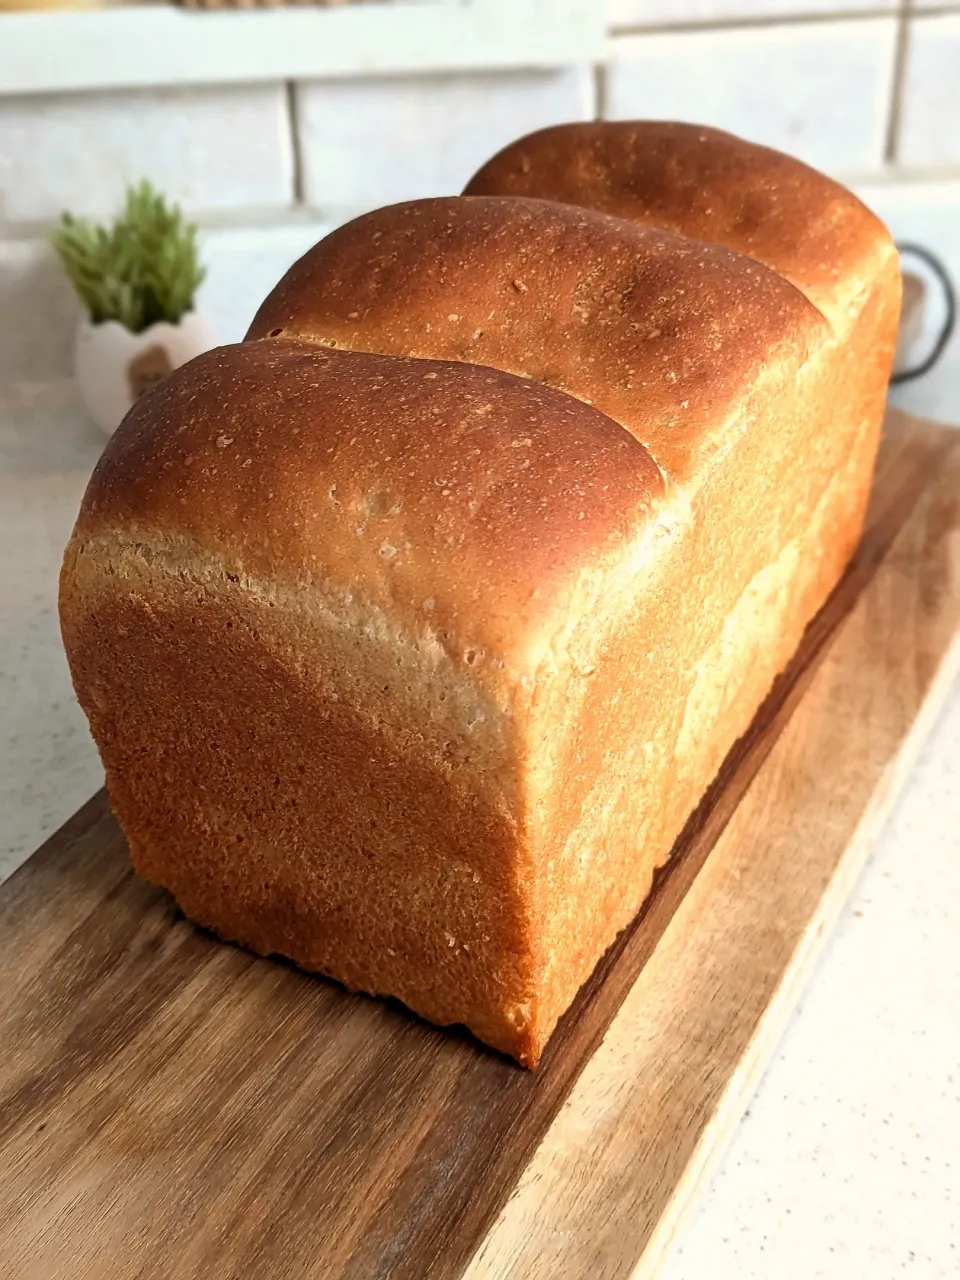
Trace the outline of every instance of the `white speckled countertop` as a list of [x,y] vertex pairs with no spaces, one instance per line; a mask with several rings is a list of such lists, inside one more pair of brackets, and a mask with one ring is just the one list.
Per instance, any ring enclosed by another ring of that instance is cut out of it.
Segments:
[[61,558],[88,477],[105,442],[101,434],[69,400],[57,407],[57,396],[44,390],[45,408],[30,405],[27,395],[19,397],[25,403],[14,409],[0,401],[0,545],[5,550],[0,562],[0,877],[8,873],[102,784],[99,762],[73,694],[60,641],[56,605],[57,576]]
[[[888,1280],[903,1274],[923,1280],[955,1280],[960,1274],[960,688],[956,688],[880,842],[722,1165],[663,1272],[661,1280]],[[101,784],[98,761],[72,694],[59,640],[55,602],[59,559],[86,481],[104,441],[62,391],[45,391],[43,409],[20,392],[19,407],[0,406],[0,679],[0,878],[12,870]]]

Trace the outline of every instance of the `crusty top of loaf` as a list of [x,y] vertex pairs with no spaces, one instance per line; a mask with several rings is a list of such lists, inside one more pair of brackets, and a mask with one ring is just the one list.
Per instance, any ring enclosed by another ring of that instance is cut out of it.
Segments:
[[795,284],[834,324],[841,324],[863,285],[875,278],[881,258],[894,251],[887,229],[848,189],[796,159],[713,128],[692,124],[658,121],[604,121],[561,125],[535,132],[509,145],[481,168],[465,188],[466,194],[539,197],[580,205],[724,246],[760,261]]
[[174,372],[137,404],[107,446],[88,487],[74,539],[142,539],[148,556],[157,544],[180,551],[183,567],[213,558],[231,575],[306,591],[335,607],[359,588],[365,602],[413,635],[429,630],[480,678],[492,655],[523,673],[536,658],[537,645],[566,623],[573,596],[612,559],[621,564],[663,496],[663,478],[644,447],[602,413],[559,392],[488,368],[379,357],[278,340],[215,349]]
[[331,346],[403,356],[455,360],[496,367],[561,389],[607,413],[646,445],[670,480],[686,482],[728,444],[728,435],[754,396],[763,394],[764,375],[799,368],[830,333],[821,315],[795,287],[760,263],[724,248],[572,206],[542,200],[454,197],[416,201],[376,210],[331,233],[295,264],[259,309],[247,338],[292,337]]
[[371,213],[332,233],[296,264],[262,305],[244,344],[215,351],[184,367],[139,401],[106,450],[87,491],[74,542],[118,539],[193,566],[204,559],[205,573],[238,575],[255,591],[279,584],[303,592],[304,608],[327,608],[338,592],[351,626],[364,626],[361,604],[400,633],[439,645],[481,681],[490,665],[507,665],[523,679],[543,661],[577,662],[571,628],[591,626],[654,557],[651,549],[686,517],[698,483],[766,405],[771,386],[786,388],[835,337],[823,315],[791,282],[750,256],[604,213],[547,200],[474,196],[410,202]]

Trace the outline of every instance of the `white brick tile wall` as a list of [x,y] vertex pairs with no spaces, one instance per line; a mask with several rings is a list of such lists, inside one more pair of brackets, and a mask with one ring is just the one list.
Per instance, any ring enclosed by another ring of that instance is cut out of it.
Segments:
[[416,197],[457,193],[480,164],[508,142],[525,133],[556,122],[593,117],[595,111],[593,68],[581,67],[552,72],[521,72],[315,82],[298,86],[297,103],[306,202],[318,210],[359,209]]
[[81,214],[108,215],[117,209],[127,184],[146,177],[189,210],[224,210],[247,206],[289,205],[293,198],[293,159],[285,88],[276,84],[245,86],[0,98],[0,221],[37,221],[55,218],[64,207]]
[[0,238],[0,390],[7,381],[41,381],[65,375],[71,371],[73,336],[81,309],[47,241],[43,239],[4,241]]
[[865,170],[882,164],[892,85],[897,19],[883,17],[837,22],[626,36],[614,39],[608,72],[607,113],[613,118],[652,118],[685,119],[714,125],[793,154],[830,172]]
[[[74,331],[82,310],[47,240],[40,239],[0,240],[0,391],[6,382],[42,381],[71,375]],[[291,264],[331,229],[326,225],[305,222],[281,226],[202,229],[199,237],[201,257],[208,271],[197,301],[212,319],[218,339],[224,343],[241,340],[258,306]]]
[[221,342],[227,343],[241,340],[259,305],[292,263],[327,233],[330,227],[315,223],[275,227],[207,230],[200,234],[201,258],[209,270],[199,296],[199,304],[209,313]]
[[[856,184],[855,191],[886,223],[897,241],[917,243],[931,250],[945,266],[956,288],[960,292],[960,178],[951,181],[877,182]],[[960,426],[960,330],[956,330],[940,361],[931,372],[915,381],[902,384],[891,392],[892,402],[915,413]],[[915,351],[911,351],[911,362],[929,351],[943,318],[942,298],[935,283],[929,279],[929,300],[924,309],[924,331]],[[919,270],[915,259],[907,259],[904,266],[911,271]],[[922,266],[917,273],[925,276]]]
[[899,8],[900,0],[605,0],[609,26],[620,27],[688,23],[707,23],[724,20],[770,18],[857,12],[893,11]]
[[897,159],[908,165],[960,165],[960,12],[952,14],[914,17],[910,23],[905,62]]

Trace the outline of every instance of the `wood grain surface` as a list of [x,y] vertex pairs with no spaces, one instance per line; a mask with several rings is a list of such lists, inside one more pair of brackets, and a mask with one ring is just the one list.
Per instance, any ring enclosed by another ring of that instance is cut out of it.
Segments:
[[387,1002],[370,1000],[217,942],[184,922],[167,896],[135,878],[103,796],[96,797],[0,889],[0,1274],[6,1280],[177,1278],[280,1280],[393,1277],[401,1280],[647,1276],[742,1110],[833,919],[855,881],[871,841],[960,660],[960,433],[894,416],[882,454],[867,531],[854,564],[687,828],[642,919],[617,942],[558,1029],[539,1071],[530,1075],[457,1033],[437,1031]]

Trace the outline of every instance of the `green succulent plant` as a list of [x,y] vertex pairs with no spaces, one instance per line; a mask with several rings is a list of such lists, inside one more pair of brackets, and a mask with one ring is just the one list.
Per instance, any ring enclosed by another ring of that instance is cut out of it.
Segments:
[[95,324],[114,319],[136,334],[161,320],[175,325],[194,305],[195,294],[206,274],[198,259],[195,225],[185,223],[180,208],[169,204],[146,180],[127,189],[124,211],[109,229],[65,212],[52,235],[53,244],[73,286]]

